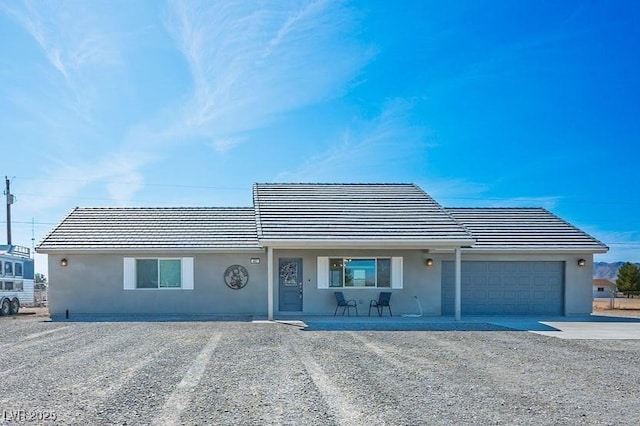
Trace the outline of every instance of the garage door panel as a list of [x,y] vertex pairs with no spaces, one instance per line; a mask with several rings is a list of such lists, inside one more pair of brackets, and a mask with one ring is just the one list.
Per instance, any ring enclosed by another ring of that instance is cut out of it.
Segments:
[[540,287],[546,286],[548,282],[548,278],[546,276],[542,275],[536,275],[533,280],[535,286]]
[[517,262],[499,262],[503,264],[503,269],[504,273],[509,274],[515,274],[519,272],[520,265],[517,264]]
[[518,293],[518,302],[522,304],[525,303],[530,303],[533,299],[533,292],[525,291]]
[[496,297],[500,297],[501,295],[502,301],[503,299],[505,303],[516,302],[518,299],[519,295],[517,292],[504,290],[502,293],[498,292],[495,292]]
[[476,263],[473,265],[469,265],[469,270],[470,276],[486,276],[487,270],[487,265],[485,264],[480,263]]
[[472,291],[471,294],[472,299],[479,300],[484,300],[488,299],[489,293],[488,295],[488,291],[478,289],[480,290]]
[[522,275],[517,277],[517,280],[518,286],[523,287],[521,286],[533,287],[534,283],[534,276],[529,272],[525,272],[529,275]]
[[[563,311],[564,277],[564,262],[486,262],[470,261],[462,263],[461,291],[462,313],[466,315],[477,314],[487,315],[502,314],[546,314],[561,315]],[[442,314],[453,314],[455,293],[455,266],[453,262],[443,262],[442,289]]]
[[546,263],[540,262],[534,262],[533,267],[533,272],[537,274],[543,274],[549,272],[549,265],[545,262]]

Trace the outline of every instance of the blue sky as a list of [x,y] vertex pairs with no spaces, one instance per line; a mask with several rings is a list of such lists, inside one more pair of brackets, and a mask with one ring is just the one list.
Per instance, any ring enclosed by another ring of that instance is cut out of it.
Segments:
[[[421,1],[202,1],[0,1],[0,127],[3,145],[0,173],[10,177],[17,202],[12,209],[14,243],[31,246],[32,230],[36,243],[75,206],[250,206],[252,182],[415,182],[445,206],[543,206],[610,245],[610,254],[595,256],[600,261],[640,260],[640,167],[640,3],[633,1]],[[36,268],[44,272],[44,258]]]

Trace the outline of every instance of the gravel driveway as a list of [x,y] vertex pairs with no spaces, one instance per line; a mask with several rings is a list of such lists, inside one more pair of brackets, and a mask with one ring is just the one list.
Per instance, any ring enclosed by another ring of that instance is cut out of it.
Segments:
[[60,424],[289,424],[293,425],[324,424],[478,424],[640,424],[640,362],[640,340],[608,341],[563,340],[524,332],[502,331],[421,331],[399,332],[377,331],[302,331],[292,325],[219,322],[181,322],[50,323],[39,319],[1,319],[4,339],[1,350],[2,392],[0,398],[1,422],[15,424],[29,420],[55,419]]

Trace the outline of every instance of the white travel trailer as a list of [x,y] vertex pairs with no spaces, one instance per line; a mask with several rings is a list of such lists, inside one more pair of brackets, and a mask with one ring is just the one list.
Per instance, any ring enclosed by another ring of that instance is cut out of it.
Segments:
[[18,313],[21,306],[34,303],[34,261],[30,258],[30,248],[13,245],[0,245],[0,316],[14,314]]

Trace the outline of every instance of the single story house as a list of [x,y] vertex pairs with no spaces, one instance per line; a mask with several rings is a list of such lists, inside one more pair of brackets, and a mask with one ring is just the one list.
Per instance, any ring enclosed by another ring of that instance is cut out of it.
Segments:
[[75,208],[40,243],[36,250],[49,256],[49,307],[51,315],[78,314],[236,314],[268,316],[287,314],[333,314],[336,306],[335,290],[357,303],[360,315],[366,314],[371,299],[376,299],[381,291],[391,292],[392,314],[415,313],[417,296],[425,315],[466,315],[527,314],[568,315],[590,314],[593,255],[609,250],[605,245],[543,208],[444,208],[415,184],[257,184],[253,186],[253,207],[234,208],[204,207],[162,208]]
[[610,298],[615,294],[617,287],[615,283],[609,280],[605,279],[593,279],[593,298]]

